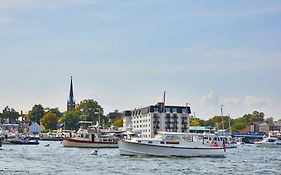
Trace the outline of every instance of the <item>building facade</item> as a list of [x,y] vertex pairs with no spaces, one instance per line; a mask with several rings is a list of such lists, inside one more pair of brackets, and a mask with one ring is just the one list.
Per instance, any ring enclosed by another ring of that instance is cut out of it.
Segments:
[[123,113],[123,128],[131,127],[133,131],[138,131],[142,133],[142,137],[146,137],[149,138],[154,137],[156,133],[160,131],[179,132],[188,132],[188,122],[191,112],[190,106],[164,106],[164,103],[157,103],[159,104],[149,106],[143,108],[135,109],[129,112],[129,111]]

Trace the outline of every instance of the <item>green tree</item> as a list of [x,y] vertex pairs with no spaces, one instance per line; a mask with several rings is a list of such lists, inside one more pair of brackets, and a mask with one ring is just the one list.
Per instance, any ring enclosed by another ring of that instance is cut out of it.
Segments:
[[233,120],[232,128],[232,132],[235,133],[239,133],[247,126],[247,122],[242,118],[238,118]]
[[16,109],[10,108],[7,106],[6,106],[3,111],[2,116],[3,117],[1,117],[3,121],[2,120],[3,124],[5,120],[6,122],[10,123],[17,123],[17,119],[19,118],[20,114],[16,111],[14,110]]
[[51,112],[56,114],[58,116],[56,117],[61,117],[62,115],[62,114],[59,110],[59,108],[45,108],[46,113]]
[[269,117],[265,119],[265,122],[268,123],[273,123],[274,121],[273,117]]
[[193,126],[204,126],[204,120],[200,120],[199,118],[192,118],[190,122],[190,125]]
[[118,128],[123,126],[123,118],[121,117],[119,117],[115,119],[114,118],[113,125]]
[[31,111],[30,110],[27,116],[28,120],[30,121],[37,122],[38,124],[40,123],[40,119],[45,115],[45,112],[43,106],[41,104],[35,105],[34,105]]
[[43,116],[40,121],[41,121],[41,123],[46,129],[50,129],[53,130],[57,129],[58,119],[57,115],[55,113],[49,112]]
[[99,120],[100,117],[101,122],[101,124],[104,118],[103,113],[103,109],[98,103],[98,102],[92,99],[87,99],[82,101],[77,106],[77,110],[81,112],[80,119],[81,120],[90,121],[94,121],[94,122]]
[[254,111],[252,114],[246,114],[243,116],[243,120],[249,125],[253,124],[255,122],[264,122],[264,116],[265,116],[263,112]]
[[79,127],[78,122],[79,124],[80,118],[80,112],[77,110],[71,110],[64,113],[64,114],[59,120],[60,123],[64,124],[64,128],[66,129],[73,130],[77,130]]

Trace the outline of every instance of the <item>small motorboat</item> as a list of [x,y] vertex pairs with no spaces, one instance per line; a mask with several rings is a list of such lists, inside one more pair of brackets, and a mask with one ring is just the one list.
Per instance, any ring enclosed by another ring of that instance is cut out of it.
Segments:
[[37,140],[31,140],[23,138],[18,138],[16,139],[11,139],[8,141],[12,144],[28,145],[38,145],[39,143],[39,141]]

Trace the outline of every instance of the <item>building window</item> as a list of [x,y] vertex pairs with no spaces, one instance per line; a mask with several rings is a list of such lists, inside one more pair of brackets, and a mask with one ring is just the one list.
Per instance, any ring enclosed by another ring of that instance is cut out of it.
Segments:
[[173,113],[177,113],[177,108],[173,108]]
[[158,108],[154,108],[154,112],[157,113],[158,113]]
[[170,108],[166,108],[166,113],[170,113]]

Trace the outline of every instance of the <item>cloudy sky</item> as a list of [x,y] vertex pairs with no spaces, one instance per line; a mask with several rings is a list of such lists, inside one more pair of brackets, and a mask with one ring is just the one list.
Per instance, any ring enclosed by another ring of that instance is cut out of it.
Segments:
[[235,118],[247,113],[251,113],[255,110],[264,112],[267,117],[271,116],[277,119],[281,119],[281,83],[280,79],[281,73],[281,1],[277,0],[259,0],[251,1],[239,0],[233,1],[211,0],[82,0],[0,0],[0,110],[7,105],[16,109],[26,111],[30,110],[34,104],[41,104],[45,107],[59,107],[61,111],[65,111],[69,90],[70,76],[73,76],[75,98],[77,102],[90,98],[97,100],[104,108],[106,113],[117,109],[121,111],[155,104],[163,99],[163,92],[167,91],[166,100],[168,105],[184,105],[189,102],[197,117],[206,119],[211,116],[220,114],[220,106],[224,105],[223,112]]

